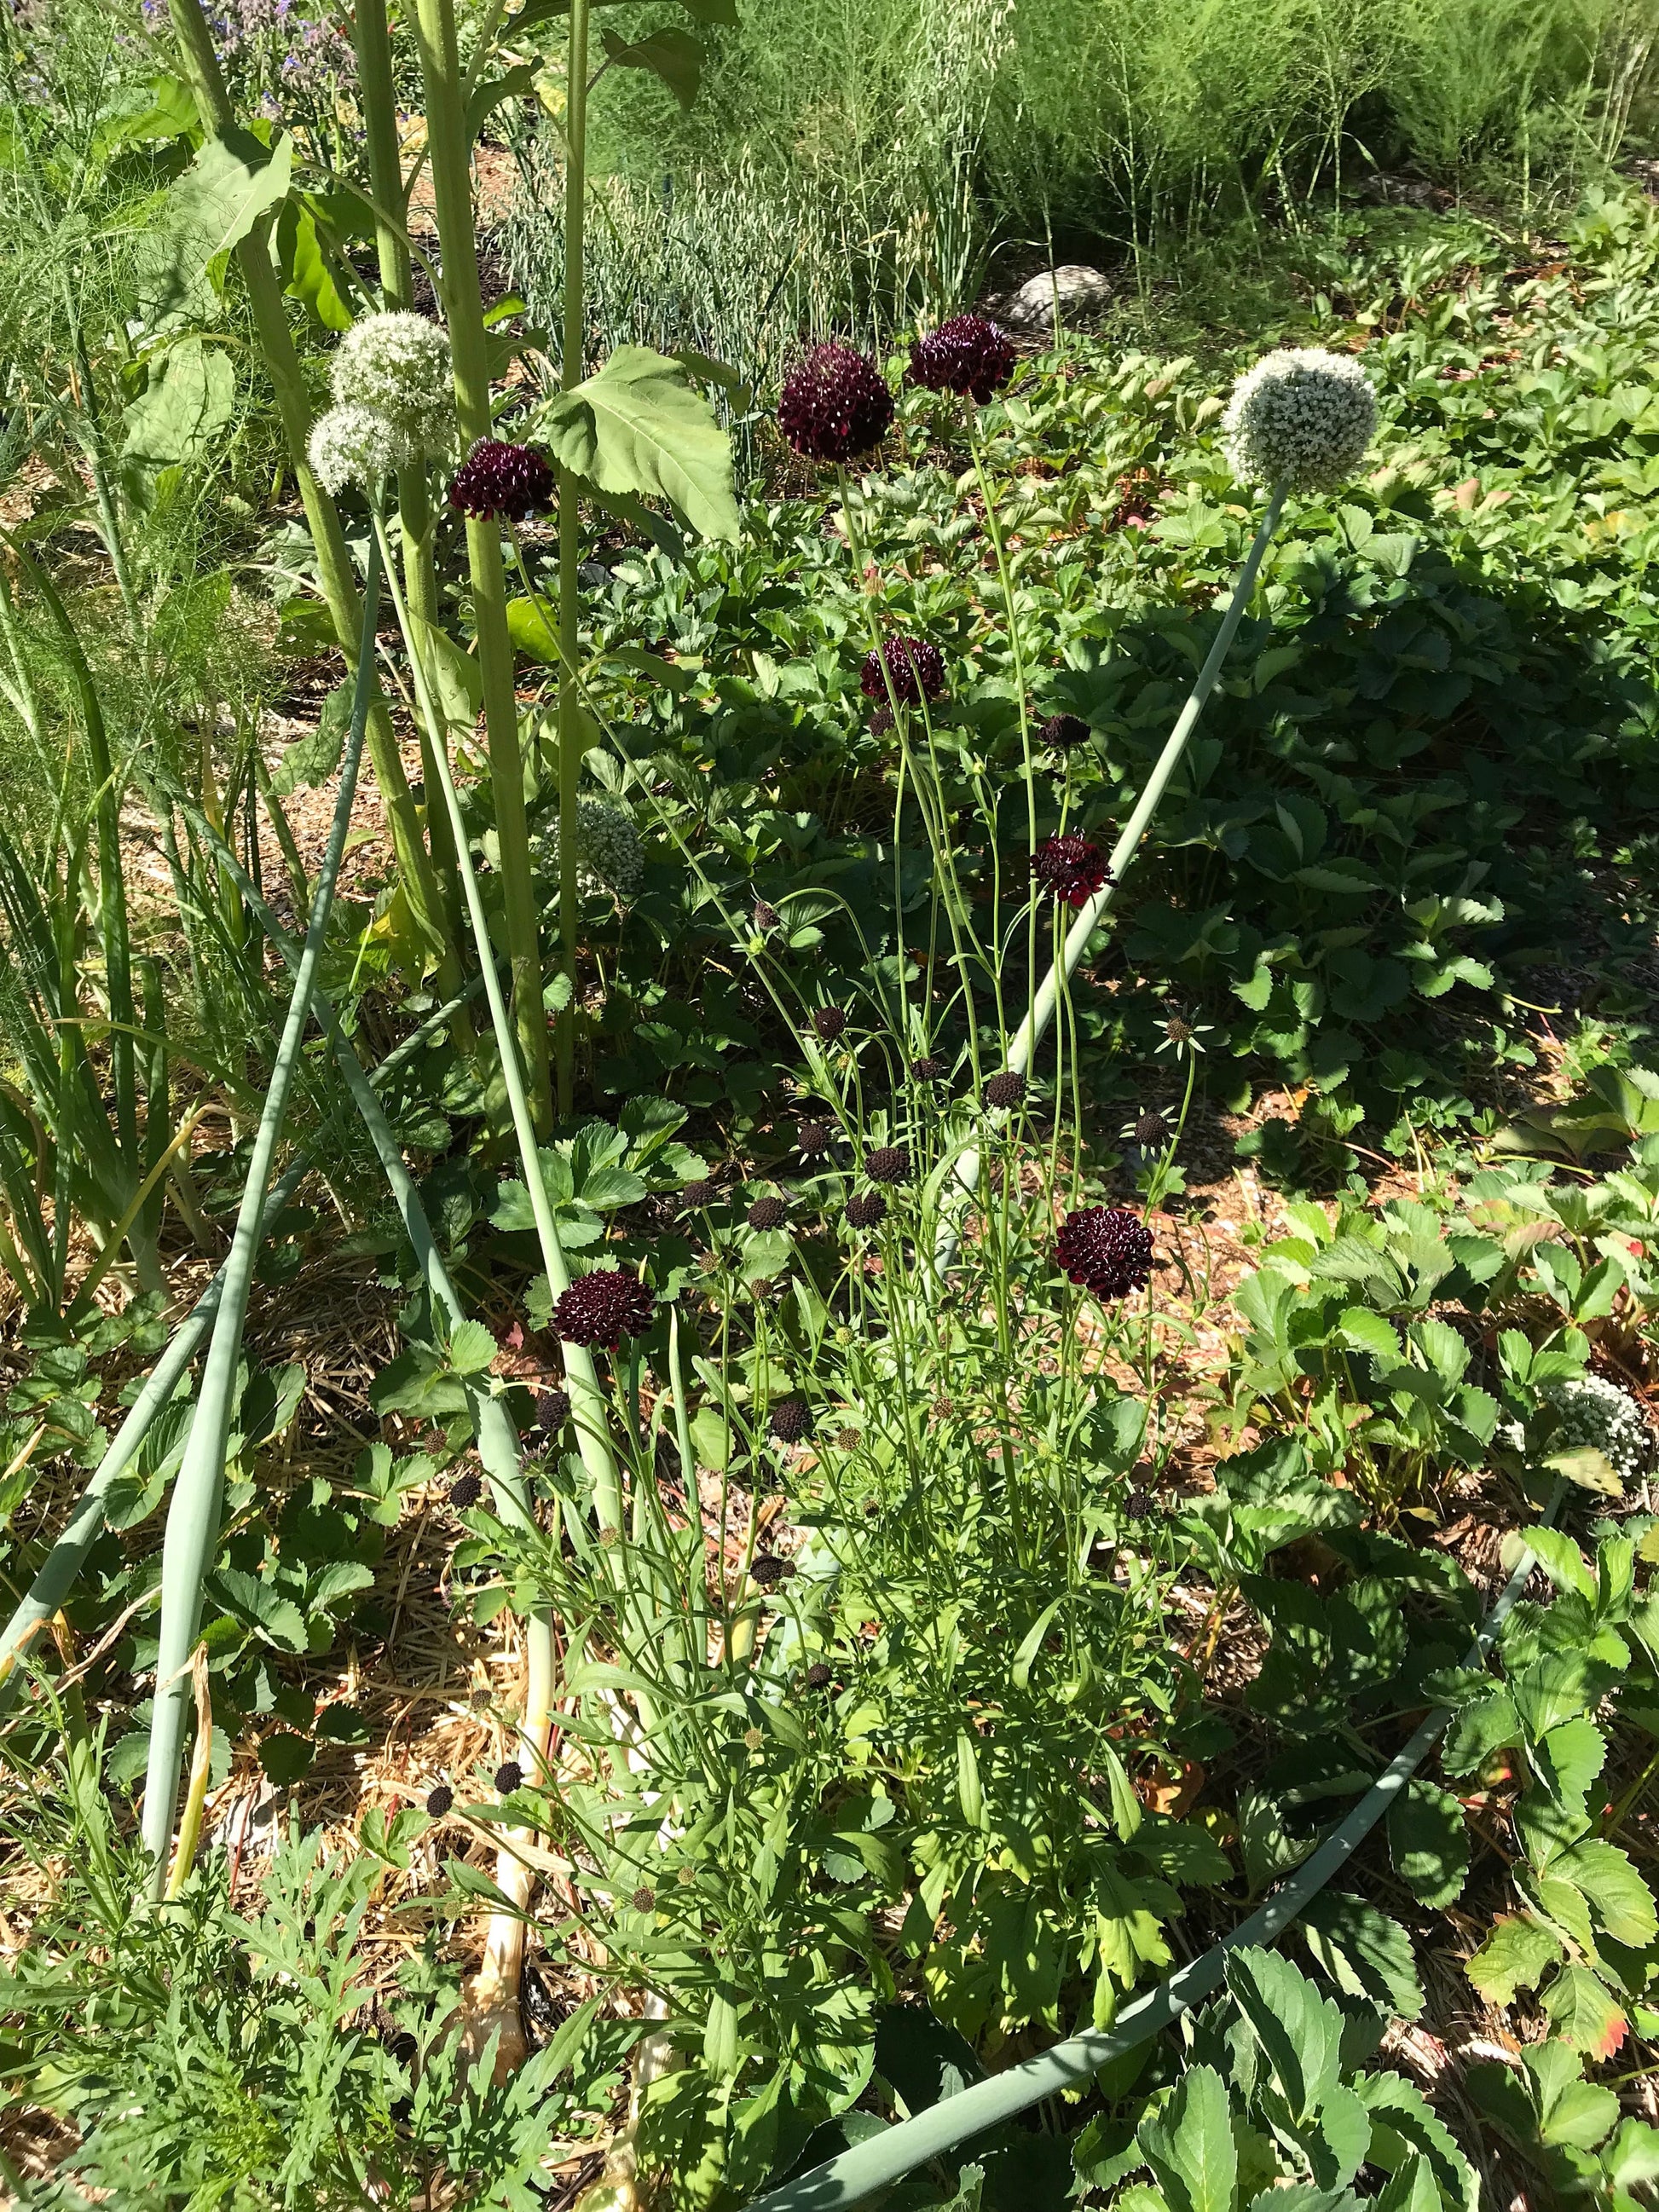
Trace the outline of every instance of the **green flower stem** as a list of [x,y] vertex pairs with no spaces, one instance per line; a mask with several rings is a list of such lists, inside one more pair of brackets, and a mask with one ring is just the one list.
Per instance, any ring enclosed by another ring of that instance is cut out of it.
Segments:
[[[270,216],[265,217],[235,249],[316,554],[319,579],[341,649],[355,673],[361,610],[337,509],[311,472],[307,450],[312,408],[270,252]],[[462,981],[458,958],[442,927],[441,902],[387,708],[377,690],[370,703],[367,734],[368,751],[391,824],[394,848],[412,919],[434,962],[440,991],[454,995]],[[198,0],[167,0],[183,65],[205,126],[216,133],[231,127],[234,118],[211,38]]]
[[315,890],[301,960],[261,1113],[187,1444],[168,1513],[162,1556],[161,1623],[142,1829],[155,1895],[160,1896],[174,1816],[190,1662],[199,1630],[204,1583],[217,1543],[226,1449],[234,1411],[238,1363],[274,1159],[301,1052],[346,836],[374,688],[373,641],[378,597],[378,555],[370,563],[350,722],[329,842]]
[[[1273,489],[1206,659],[1138,802],[1111,854],[1106,883],[1070,920],[1057,957],[1034,995],[1029,1011],[1008,1053],[1007,1066],[1025,1074],[1053,1018],[1062,988],[1070,983],[1093,933],[1107,913],[1210,697],[1255,587],[1255,580],[1279,518],[1288,487],[1281,483]],[[954,1174],[965,1194],[976,1188],[980,1168],[979,1147],[969,1146],[958,1157]],[[957,1225],[946,1221],[935,1248],[934,1265],[941,1273],[953,1263],[960,1237]]]
[[[468,517],[466,532],[479,668],[482,676],[507,948],[514,982],[514,1009],[537,1133],[545,1134],[551,1121],[549,1058],[538,936],[532,875],[512,643],[507,626],[500,526],[495,520]],[[458,416],[464,447],[489,437],[492,426],[487,339],[483,314],[471,204],[470,146],[453,0],[417,0],[414,20],[424,88],[434,198],[442,256],[442,294],[452,348]],[[443,738],[434,726],[433,765],[442,781],[447,775]],[[457,866],[465,878],[470,874],[464,833],[455,826]]]
[[[435,713],[422,663],[394,575],[391,585],[405,634],[419,708],[429,730],[441,793],[448,812],[472,930],[483,968],[485,991],[500,1053],[503,1079],[550,1288],[555,1301],[569,1287],[571,1279],[541,1170],[537,1133],[505,1000],[489,956],[489,927],[450,767],[442,719]],[[623,1531],[622,1485],[610,1437],[605,1400],[591,1354],[585,1347],[562,1341],[562,1353],[582,1461],[591,1480],[599,1528]],[[385,550],[385,524],[375,508],[376,540]]]
[[[1146,2041],[1223,1984],[1229,1954],[1237,1948],[1275,1942],[1344,1865],[1394,1802],[1452,1718],[1449,1708],[1431,1711],[1364,1796],[1265,1905],[1215,1946],[1123,2010],[1109,2030],[1086,2032],[970,2087],[811,2170],[755,2203],[752,2212],[845,2212],[878,2196],[926,2160],[951,2155],[969,2139],[1052,2096],[1082,2089],[1103,2067]],[[1522,1555],[1465,1659],[1466,1667],[1480,1667],[1535,1564],[1529,1548]],[[1559,1483],[1542,1517],[1547,1526],[1559,1510],[1566,1485]]]
[[[579,900],[577,874],[578,786],[582,751],[582,713],[576,672],[579,654],[580,525],[578,478],[562,467],[558,473],[559,644],[561,660],[559,701],[560,933],[562,968],[571,986],[570,999],[556,1017],[556,1056],[560,1113],[571,1111],[576,1016],[575,966]],[[588,25],[588,0],[570,0],[567,75],[564,248],[561,384],[568,391],[581,381],[585,349],[584,245]]]

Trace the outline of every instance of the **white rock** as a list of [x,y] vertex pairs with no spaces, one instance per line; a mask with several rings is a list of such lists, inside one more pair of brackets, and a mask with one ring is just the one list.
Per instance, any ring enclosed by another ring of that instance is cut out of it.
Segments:
[[1112,284],[1102,271],[1083,264],[1063,264],[1052,271],[1043,270],[1030,278],[1000,306],[999,319],[1012,329],[1038,332],[1053,327],[1057,314],[1062,324],[1085,321],[1101,313],[1112,298]]

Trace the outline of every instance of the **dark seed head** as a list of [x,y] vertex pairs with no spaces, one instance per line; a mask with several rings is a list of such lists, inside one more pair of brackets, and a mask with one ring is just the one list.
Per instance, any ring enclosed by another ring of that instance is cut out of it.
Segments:
[[787,1218],[787,1206],[780,1197],[767,1195],[757,1200],[748,1210],[747,1218],[750,1227],[757,1231],[772,1231],[782,1226]]
[[786,1572],[786,1562],[775,1554],[760,1553],[756,1556],[750,1568],[750,1577],[761,1589],[769,1589],[783,1579]]
[[1005,1109],[1018,1106],[1025,1095],[1026,1079],[1023,1073],[1012,1070],[1004,1070],[991,1077],[986,1084],[984,1092],[986,1103],[994,1109]]
[[1148,1517],[1155,1509],[1156,1501],[1152,1492],[1144,1488],[1137,1487],[1129,1491],[1125,1497],[1125,1510],[1131,1517],[1139,1519]]
[[425,1808],[428,1815],[435,1819],[442,1817],[449,1812],[454,1802],[454,1792],[448,1784],[440,1784],[433,1788],[427,1796]]
[[826,1006],[816,1010],[812,1016],[812,1026],[820,1040],[828,1043],[836,1042],[844,1034],[848,1025],[848,1016],[840,1006]]
[[1079,833],[1054,833],[1046,839],[1031,857],[1031,875],[1040,887],[1074,908],[1081,908],[1109,878],[1110,872],[1102,850]]
[[889,1146],[876,1148],[866,1157],[866,1170],[872,1181],[888,1185],[896,1185],[909,1180],[910,1163],[908,1152],[902,1147]]
[[1006,385],[1013,374],[1016,356],[1007,335],[984,317],[968,313],[952,317],[914,343],[907,381],[936,392],[950,392],[985,404]]
[[772,1407],[770,1417],[770,1428],[773,1435],[781,1443],[793,1444],[801,1442],[810,1432],[812,1425],[810,1410],[805,1401],[796,1399],[781,1401]]
[[449,502],[459,510],[474,517],[522,520],[550,503],[554,489],[554,476],[545,459],[532,448],[490,440],[478,441],[452,481]]
[[808,1158],[821,1156],[828,1152],[833,1133],[830,1123],[818,1120],[806,1120],[798,1124],[797,1146],[801,1156]]
[[452,1507],[458,1510],[467,1510],[477,1505],[483,1497],[483,1486],[482,1477],[476,1470],[467,1469],[455,1478],[449,1486],[448,1498]]
[[927,1054],[916,1057],[911,1063],[911,1075],[919,1084],[930,1084],[938,1081],[944,1073],[943,1063],[936,1056]]
[[783,382],[777,417],[781,434],[802,456],[825,464],[842,464],[872,451],[890,428],[895,411],[892,397],[876,364],[867,356],[840,343],[831,342],[811,348],[791,368]]
[[890,681],[892,697],[904,706],[916,706],[924,699],[937,701],[945,689],[945,673],[944,659],[938,647],[927,641],[906,638],[889,639],[878,651],[872,649],[861,664],[860,687],[866,696],[879,702],[888,702]]
[[1039,741],[1041,744],[1062,751],[1070,750],[1089,741],[1092,734],[1090,726],[1076,714],[1062,712],[1048,716],[1039,731]]
[[577,1279],[556,1301],[552,1310],[553,1327],[562,1341],[617,1351],[623,1339],[641,1336],[650,1327],[656,1304],[653,1292],[634,1275],[618,1267],[601,1267]]
[[769,933],[778,928],[781,918],[778,910],[768,902],[761,901],[756,903],[753,911],[753,918],[756,927],[761,932]]
[[836,1439],[836,1446],[843,1451],[850,1453],[856,1449],[861,1441],[861,1432],[848,1425],[838,1431]]
[[864,1231],[875,1229],[885,1217],[888,1210],[886,1199],[878,1191],[856,1195],[848,1200],[845,1209],[845,1219],[854,1230]]
[[1072,1211],[1060,1230],[1054,1249],[1058,1264],[1071,1280],[1087,1288],[1102,1299],[1121,1297],[1148,1283],[1153,1252],[1150,1233],[1138,1217],[1126,1209],[1096,1206]]
[[828,1686],[832,1678],[832,1669],[827,1662],[820,1661],[812,1663],[806,1670],[804,1678],[805,1686],[807,1689],[816,1691]]
[[632,1893],[631,1902],[635,1909],[643,1913],[648,1913],[655,1911],[656,1899],[654,1891],[649,1885],[642,1885]]
[[712,1203],[714,1194],[714,1185],[708,1179],[697,1179],[685,1185],[679,1194],[681,1206],[687,1211],[696,1211],[703,1209]]
[[519,1760],[508,1759],[501,1764],[495,1771],[494,1780],[496,1791],[504,1796],[511,1794],[521,1786],[524,1779],[523,1769]]
[[1164,1115],[1155,1109],[1147,1109],[1138,1116],[1133,1127],[1135,1141],[1147,1150],[1160,1148],[1168,1142],[1170,1133],[1169,1126]]
[[538,1395],[535,1409],[538,1426],[545,1436],[552,1439],[561,1434],[571,1418],[571,1402],[568,1394],[562,1389],[546,1389]]

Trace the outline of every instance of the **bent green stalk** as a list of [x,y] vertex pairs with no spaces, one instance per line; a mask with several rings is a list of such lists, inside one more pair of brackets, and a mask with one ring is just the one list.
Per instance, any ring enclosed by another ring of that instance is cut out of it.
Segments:
[[[1111,852],[1106,883],[1071,919],[1055,958],[1037,990],[1007,1054],[1008,1069],[1025,1075],[1052,1020],[1063,990],[1069,985],[1093,933],[1107,913],[1212,694],[1255,586],[1255,580],[1282,511],[1287,487],[1282,483],[1274,488],[1206,660],[1134,809]],[[935,1270],[942,1274],[953,1262],[959,1242],[959,1224],[947,1219],[941,1228],[934,1254]],[[970,1145],[958,1157],[954,1173],[965,1194],[977,1187],[981,1160],[980,1147]]]
[[[1449,1708],[1431,1711],[1367,1793],[1310,1856],[1263,1905],[1209,1950],[1125,2009],[1109,2029],[1085,2032],[974,2085],[842,2153],[754,2202],[751,2212],[849,2212],[928,2160],[952,2154],[965,2142],[1049,2097],[1086,2087],[1102,2068],[1146,2041],[1222,1984],[1231,1951],[1273,1941],[1296,1921],[1392,1806],[1453,1717]],[[1480,1667],[1535,1564],[1530,1547],[1524,1552],[1465,1658],[1466,1668]],[[1559,1482],[1541,1518],[1549,1526],[1559,1510],[1566,1486]]]
[[161,1624],[142,1829],[155,1897],[161,1895],[173,1824],[191,1659],[198,1632],[204,1583],[218,1535],[225,1457],[233,1413],[238,1363],[274,1159],[301,1052],[355,795],[367,721],[374,692],[374,648],[380,554],[378,544],[369,566],[350,721],[329,843],[317,883],[300,969],[280,1040],[254,1144],[187,1444],[169,1509],[162,1554]]

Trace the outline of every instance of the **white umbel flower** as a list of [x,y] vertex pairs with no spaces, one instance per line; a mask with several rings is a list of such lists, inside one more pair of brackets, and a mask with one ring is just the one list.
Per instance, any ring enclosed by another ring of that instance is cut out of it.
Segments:
[[1352,478],[1375,434],[1377,414],[1375,392],[1364,372],[1352,358],[1317,348],[1279,349],[1263,357],[1236,383],[1222,422],[1222,444],[1235,473],[1246,481],[1275,484],[1284,479],[1293,490],[1334,489]]
[[451,352],[447,336],[439,325],[411,312],[392,311],[365,316],[344,335],[331,362],[331,387],[337,404],[369,406],[394,423],[406,438],[411,456],[438,457],[453,450],[455,434]]
[[[600,799],[583,798],[578,801],[577,848],[578,884],[586,895],[603,890],[624,901],[636,890],[644,868],[640,835],[630,816],[622,809]],[[557,877],[560,850],[559,824],[556,822],[535,841],[549,873]]]
[[394,422],[371,406],[352,403],[334,405],[318,417],[310,434],[309,455],[313,471],[325,490],[335,495],[349,484],[368,488],[409,465],[413,456],[409,439]]
[[1560,1417],[1554,1443],[1557,1449],[1590,1448],[1601,1452],[1625,1483],[1633,1482],[1644,1474],[1652,1456],[1653,1437],[1641,1407],[1628,1391],[1599,1376],[1589,1374],[1549,1386],[1545,1393]]

